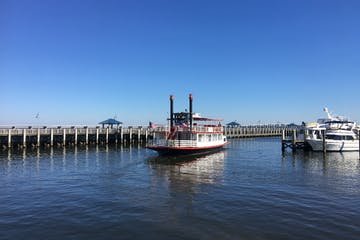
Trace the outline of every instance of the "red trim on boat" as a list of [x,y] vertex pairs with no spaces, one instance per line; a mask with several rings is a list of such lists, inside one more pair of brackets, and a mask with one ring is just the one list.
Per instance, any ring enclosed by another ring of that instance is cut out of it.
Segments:
[[228,143],[225,143],[221,144],[212,146],[202,147],[179,147],[161,146],[147,146],[147,148],[154,150],[166,150],[164,149],[171,150],[186,150],[190,151],[195,150],[203,150],[207,149],[218,148],[226,145]]

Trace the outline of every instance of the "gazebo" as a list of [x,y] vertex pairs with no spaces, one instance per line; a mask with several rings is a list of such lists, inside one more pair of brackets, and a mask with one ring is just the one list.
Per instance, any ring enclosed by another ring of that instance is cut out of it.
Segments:
[[119,126],[119,125],[123,124],[123,123],[112,118],[110,118],[106,120],[99,123],[100,124],[101,124],[104,129],[105,125],[107,125],[111,128],[113,128],[113,127],[115,124],[118,128]]
[[235,121],[234,121],[232,122],[231,122],[227,124],[225,124],[229,127],[238,127],[241,125]]

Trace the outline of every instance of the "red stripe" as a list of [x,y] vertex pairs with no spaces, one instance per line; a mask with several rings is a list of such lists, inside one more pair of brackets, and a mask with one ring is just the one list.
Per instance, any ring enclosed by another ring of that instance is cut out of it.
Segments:
[[225,145],[228,143],[223,143],[223,144],[211,146],[205,147],[176,147],[160,146],[149,146],[147,147],[154,150],[158,149],[162,149],[177,150],[201,150],[206,149],[217,148]]

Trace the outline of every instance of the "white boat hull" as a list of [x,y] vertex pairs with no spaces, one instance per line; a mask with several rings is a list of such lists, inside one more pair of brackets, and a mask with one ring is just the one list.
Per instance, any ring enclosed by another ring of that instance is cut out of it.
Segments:
[[[359,140],[329,140],[327,139],[325,143],[326,145],[326,151],[335,151],[339,152],[344,151],[359,151]],[[322,139],[307,139],[307,143],[312,147],[313,151],[322,151],[323,149],[323,143]]]

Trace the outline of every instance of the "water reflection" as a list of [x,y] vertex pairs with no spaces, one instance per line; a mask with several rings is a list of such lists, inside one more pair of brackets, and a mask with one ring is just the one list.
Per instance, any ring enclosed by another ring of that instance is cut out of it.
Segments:
[[4,169],[7,174],[14,174],[31,175],[49,172],[53,173],[75,171],[91,170],[103,166],[102,163],[109,165],[111,160],[120,160],[123,158],[131,160],[134,151],[138,152],[135,156],[141,157],[140,148],[133,148],[126,146],[92,146],[80,145],[78,146],[57,147],[57,146],[45,148],[29,148],[15,149],[17,148],[2,150],[0,152],[0,169]]
[[329,152],[325,154],[320,152],[304,151],[299,151],[295,153],[285,152],[283,155],[283,166],[290,161],[293,167],[301,167],[305,169],[312,170],[322,170],[323,173],[326,174],[330,171],[335,172],[342,175],[350,175],[359,174],[360,170],[359,152]]
[[201,156],[192,156],[170,157],[165,157],[161,156],[150,158],[148,162],[151,168],[157,176],[163,177],[167,177],[170,184],[176,185],[178,184],[182,186],[186,185],[190,188],[198,184],[213,184],[220,180],[223,175],[224,169],[224,160],[226,155],[226,151],[223,151],[215,153]]

